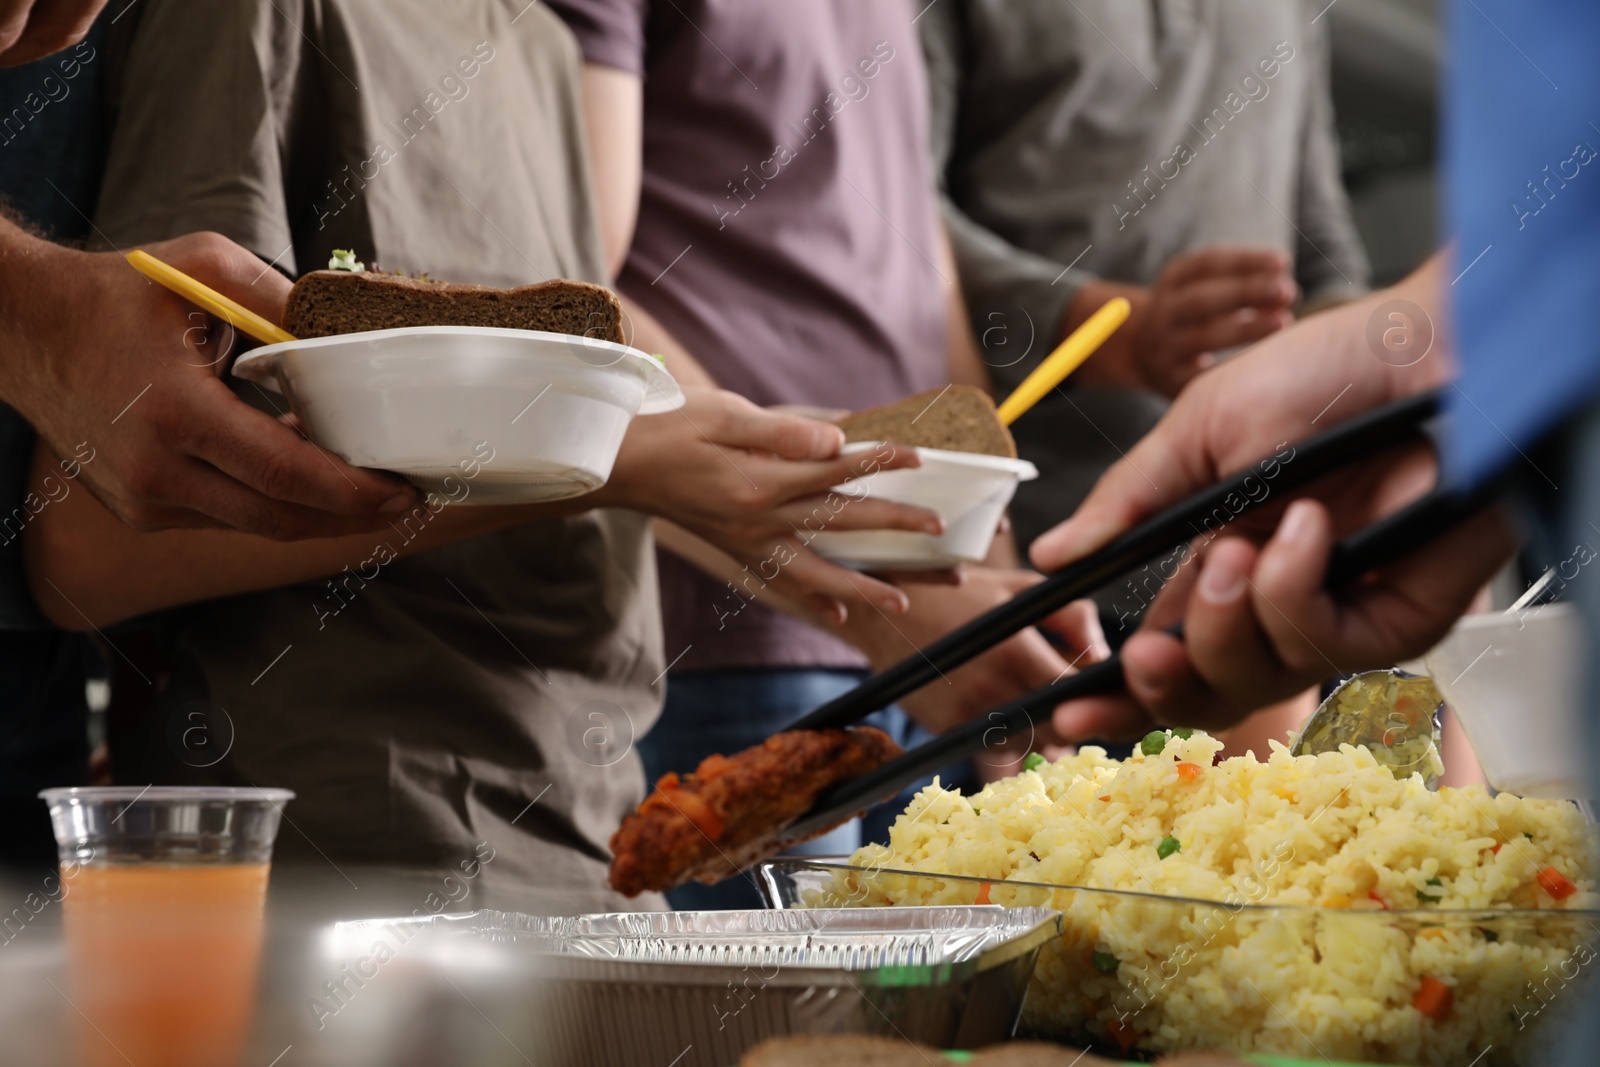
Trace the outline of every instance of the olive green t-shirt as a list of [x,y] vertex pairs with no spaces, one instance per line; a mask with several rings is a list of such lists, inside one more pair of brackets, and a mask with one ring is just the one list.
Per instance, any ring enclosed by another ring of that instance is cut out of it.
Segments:
[[[164,614],[176,666],[150,711],[113,735],[115,772],[121,781],[207,781],[293,788],[276,858],[323,864],[400,864],[441,872],[474,869],[474,904],[572,911],[638,908],[603,888],[609,835],[643,791],[642,771],[631,744],[657,717],[663,659],[653,560],[643,515],[603,511],[490,534],[393,562],[375,562],[416,533],[404,523],[374,537],[373,559],[332,579],[205,603]],[[208,228],[222,232],[293,275],[325,265],[333,248],[352,248],[368,266],[508,287],[556,276],[606,282],[580,121],[577,51],[566,29],[542,4],[519,0],[235,0],[145,0],[119,61],[116,126],[95,225],[117,247]],[[212,737],[189,735],[187,723],[204,723]]]

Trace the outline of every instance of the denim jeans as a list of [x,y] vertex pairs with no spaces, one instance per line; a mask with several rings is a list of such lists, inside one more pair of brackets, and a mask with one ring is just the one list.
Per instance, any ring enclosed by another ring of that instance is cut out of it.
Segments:
[[[868,672],[848,669],[741,669],[687,672],[669,676],[664,710],[660,722],[639,741],[639,748],[650,784],[669,771],[687,772],[712,753],[730,754],[762,742],[825,702],[853,688]],[[930,782],[929,778],[909,787],[895,798],[816,839],[797,846],[790,855],[847,855],[864,843],[887,840],[887,829],[915,792]],[[709,887],[694,882],[666,894],[673,907],[679,910],[716,910],[758,908],[763,905],[751,873]],[[911,748],[932,736],[895,706],[871,715],[865,722],[883,730],[904,748]],[[970,789],[974,781],[969,764],[940,775],[942,784]]]

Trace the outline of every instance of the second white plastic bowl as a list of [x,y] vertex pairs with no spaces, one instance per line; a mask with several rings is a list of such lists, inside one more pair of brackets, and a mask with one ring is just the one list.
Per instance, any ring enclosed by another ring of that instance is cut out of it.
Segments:
[[[907,531],[881,530],[817,532],[809,545],[826,558],[860,569],[879,570],[941,568],[985,558],[1000,520],[1019,483],[1038,477],[1038,471],[1029,461],[982,454],[920,448],[921,468],[879,471],[838,486],[835,491],[850,498],[871,497],[926,507],[939,513],[945,521],[946,531],[939,536]],[[885,447],[880,441],[847,445],[844,454],[857,454]]]
[[1466,616],[1424,659],[1430,676],[1461,723],[1489,783],[1495,788],[1526,796],[1576,798],[1586,795],[1580,695],[1585,642],[1581,622],[1574,605],[1556,604],[1515,614],[1499,613]]

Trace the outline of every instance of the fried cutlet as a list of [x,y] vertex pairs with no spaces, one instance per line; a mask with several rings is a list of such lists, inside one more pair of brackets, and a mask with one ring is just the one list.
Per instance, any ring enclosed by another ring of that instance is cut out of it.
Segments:
[[711,885],[776,852],[776,835],[810,809],[821,793],[839,782],[862,775],[901,754],[901,748],[881,731],[868,726],[845,729],[787,731],[730,757],[715,755],[706,758],[695,771],[681,777],[674,773],[663,776],[635,813],[628,815],[610,841],[614,857],[610,870],[610,886],[630,897],[647,890],[664,891],[695,879]]

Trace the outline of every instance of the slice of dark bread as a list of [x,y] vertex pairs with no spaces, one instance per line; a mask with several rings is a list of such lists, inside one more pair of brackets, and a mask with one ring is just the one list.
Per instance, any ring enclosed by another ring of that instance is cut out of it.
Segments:
[[864,410],[835,421],[845,432],[847,442],[880,441],[913,446],[977,453],[1017,458],[1016,446],[1008,428],[1000,421],[996,406],[987,393],[973,386],[952,385],[943,389],[924,392],[894,403]]
[[902,1039],[862,1035],[811,1035],[770,1039],[745,1052],[740,1061],[740,1067],[926,1067],[930,1064],[944,1065],[949,1063],[934,1049]]
[[619,300],[609,289],[583,282],[558,280],[510,289],[432,281],[385,273],[320,270],[303,275],[294,285],[287,302],[284,328],[300,339],[411,326],[471,326],[507,328],[566,333],[624,344]]

